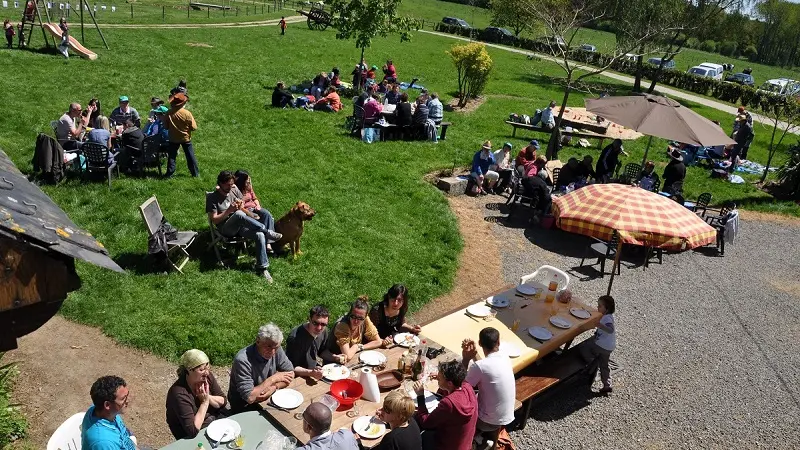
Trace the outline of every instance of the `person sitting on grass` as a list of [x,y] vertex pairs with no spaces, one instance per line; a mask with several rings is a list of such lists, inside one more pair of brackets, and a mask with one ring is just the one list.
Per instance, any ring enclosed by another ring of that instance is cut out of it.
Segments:
[[283,108],[287,106],[294,107],[294,100],[293,96],[286,88],[284,82],[279,81],[273,91],[271,99],[271,105],[274,107]]
[[400,100],[400,94],[399,85],[393,84],[390,89],[386,94],[385,99],[388,104],[396,105]]
[[385,79],[378,84],[377,92],[382,95],[386,95],[390,90],[391,88],[389,84]]
[[524,177],[535,175],[535,171],[533,174],[529,174],[534,165],[537,155],[537,151],[539,150],[540,146],[537,140],[531,140],[528,145],[519,152],[515,160],[515,168],[518,172],[519,176]]
[[298,450],[359,450],[360,446],[356,438],[350,430],[342,427],[335,432],[330,431],[332,420],[332,412],[328,406],[319,402],[312,402],[305,410],[302,414],[302,426],[303,432],[307,433],[310,437],[306,445],[299,447]]
[[298,326],[291,330],[287,338],[286,352],[287,356],[294,366],[294,372],[296,376],[308,377],[318,380],[322,378],[322,371],[318,361],[327,341],[329,334],[327,328],[330,313],[324,305],[318,305],[310,308],[308,321],[304,324]]
[[425,401],[423,381],[417,381],[414,385],[414,389],[417,396],[417,411],[415,418],[422,431],[422,450],[471,450],[478,418],[478,406],[477,399],[472,386],[465,379],[468,372],[459,361],[452,360],[439,363],[437,380],[439,387],[439,393],[444,395],[435,410],[429,412]]
[[313,79],[312,84],[311,93],[318,100],[322,97],[330,85],[330,80],[326,72],[321,72]]
[[392,60],[387,60],[386,64],[383,66],[384,80],[390,83],[397,83],[397,72]]
[[514,372],[509,358],[499,351],[500,343],[499,331],[491,327],[486,327],[479,332],[478,342],[486,358],[479,359],[475,342],[470,339],[465,339],[462,343],[462,364],[467,370],[466,382],[478,390],[478,417],[475,440],[478,445],[489,449],[495,442],[488,441],[484,443],[483,435],[487,433],[494,433],[514,421],[515,385]]
[[236,187],[234,174],[229,171],[221,171],[217,178],[217,188],[206,196],[206,211],[212,223],[222,235],[230,238],[240,236],[255,243],[256,257],[255,271],[271,284],[273,280],[268,270],[269,263],[266,246],[268,241],[274,242],[279,240],[282,236],[267,227],[264,223],[257,220],[258,216],[246,210],[244,206],[243,195],[240,190]]
[[589,345],[585,345],[581,347],[581,355],[586,362],[596,362],[599,366],[601,380],[603,387],[598,391],[602,394],[612,393],[612,382],[610,374],[609,362],[611,353],[615,350],[616,344],[616,333],[613,314],[615,313],[615,301],[613,297],[609,295],[605,295],[598,298],[597,309],[602,315],[593,338]]
[[499,181],[494,189],[495,194],[502,195],[512,179],[513,164],[511,156],[512,145],[510,142],[506,142],[501,149],[494,152],[495,165],[491,166],[490,169],[496,171],[499,175]]
[[121,416],[126,413],[129,403],[129,391],[126,383],[122,378],[115,376],[102,376],[91,385],[90,394],[93,404],[87,411],[84,416],[81,427],[81,448],[89,450],[95,449],[112,450],[137,450],[136,439],[126,426]]
[[324,359],[329,362],[336,362],[344,364],[353,359],[358,352],[382,347],[385,343],[381,338],[376,328],[368,316],[369,307],[367,295],[362,295],[352,304],[349,313],[339,319],[335,325],[333,335],[328,339],[327,348]]
[[176,439],[192,438],[196,437],[199,431],[221,416],[223,409],[228,402],[214,375],[211,371],[208,356],[200,350],[192,349],[187,351],[180,357],[180,365],[178,369],[178,378],[168,391],[166,401],[166,421],[171,432]]
[[314,110],[319,111],[332,112],[336,112],[340,111],[342,106],[340,98],[334,87],[328,87],[325,97],[320,99],[316,102],[314,106]]
[[268,400],[276,390],[284,388],[294,380],[294,368],[281,346],[283,339],[283,333],[275,324],[269,323],[260,327],[254,343],[240,350],[235,357],[231,369],[228,396],[232,414],[250,410],[259,410],[261,402]]
[[437,93],[432,93],[427,103],[429,111],[429,118],[434,121],[435,125],[440,125],[443,119],[443,106],[441,102]]
[[478,195],[486,195],[493,191],[494,186],[499,179],[499,173],[489,169],[492,165],[497,165],[493,155],[490,141],[485,141],[481,149],[474,154],[472,165],[471,176],[474,183],[473,194]]
[[396,121],[398,126],[402,127],[411,126],[413,118],[411,109],[411,105],[408,101],[408,95],[405,91],[400,94],[400,100],[396,107],[395,113],[396,117]]
[[340,70],[338,67],[333,67],[329,75],[329,82],[330,86],[332,86],[338,89],[341,87]]
[[419,426],[413,418],[415,410],[414,400],[400,390],[395,390],[387,394],[380,409],[376,410],[376,417],[389,425],[390,431],[384,435],[382,441],[374,450],[421,450],[422,442]]
[[421,330],[420,326],[410,324],[405,321],[408,308],[408,290],[404,285],[399,284],[392,285],[384,296],[383,301],[374,305],[370,311],[369,316],[371,321],[377,329],[379,335],[382,339],[391,338],[394,334],[402,332],[409,332],[415,334],[419,334]]

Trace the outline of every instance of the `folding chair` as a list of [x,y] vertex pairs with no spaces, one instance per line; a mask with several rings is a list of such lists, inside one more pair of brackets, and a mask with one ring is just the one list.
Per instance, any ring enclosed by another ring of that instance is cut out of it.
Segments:
[[112,170],[116,168],[117,176],[119,176],[119,168],[115,159],[109,162],[109,149],[104,145],[92,142],[85,142],[81,147],[81,153],[86,157],[86,169],[82,172],[85,174],[96,171],[102,171],[107,173],[108,183],[109,190],[111,187]]
[[[210,217],[208,217],[209,228],[211,239],[208,249],[213,248],[219,264],[225,268],[229,268],[229,265],[226,265],[221,253],[220,249],[226,250],[228,247],[232,247],[234,255],[234,261],[238,260],[240,253],[246,251],[246,239],[240,236],[228,237],[221,234],[217,227],[212,221]],[[215,192],[206,192],[206,197],[213,194]]]
[[[183,273],[182,269],[190,258],[187,249],[193,242],[197,236],[197,232],[191,231],[178,231],[178,235],[176,239],[167,241],[168,250],[166,256],[171,266],[180,273]],[[155,196],[152,196],[139,207],[141,215],[145,223],[150,237],[156,233],[162,222],[164,217],[159,204]],[[174,257],[177,252],[177,258]]]
[[[619,239],[617,232],[614,230],[610,241],[606,242],[596,238],[592,238],[595,242],[590,244],[587,248],[585,256],[581,259],[580,267],[583,267],[586,258],[597,256],[598,262],[600,265],[601,278],[605,276],[605,263],[607,259],[616,257],[616,255]],[[618,264],[617,269],[617,275],[621,275],[620,267]]]

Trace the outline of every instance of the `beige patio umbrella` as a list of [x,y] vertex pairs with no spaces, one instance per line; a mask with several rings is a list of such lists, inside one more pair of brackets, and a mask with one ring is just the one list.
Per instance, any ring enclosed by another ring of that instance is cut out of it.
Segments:
[[642,163],[643,167],[647,159],[647,155],[654,136],[687,144],[704,147],[735,144],[735,141],[725,134],[721,127],[672,99],[648,94],[643,95],[611,97],[585,100],[586,110],[620,125],[650,136]]

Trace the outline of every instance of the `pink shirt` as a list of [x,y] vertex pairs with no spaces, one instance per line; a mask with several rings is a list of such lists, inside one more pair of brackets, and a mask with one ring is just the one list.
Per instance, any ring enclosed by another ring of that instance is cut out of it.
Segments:
[[383,108],[383,106],[374,99],[370,97],[370,100],[365,104],[364,108],[365,116],[365,120],[377,120],[379,115]]

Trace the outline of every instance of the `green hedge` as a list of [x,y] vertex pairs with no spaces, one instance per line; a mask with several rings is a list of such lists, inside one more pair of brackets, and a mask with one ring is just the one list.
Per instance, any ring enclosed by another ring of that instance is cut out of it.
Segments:
[[[11,386],[13,379],[18,373],[15,363],[11,363],[0,367],[0,449],[5,448],[12,443],[25,436],[27,428],[27,423],[24,417],[20,412],[17,405],[10,404],[10,396]],[[4,353],[0,353],[1,360]]]

